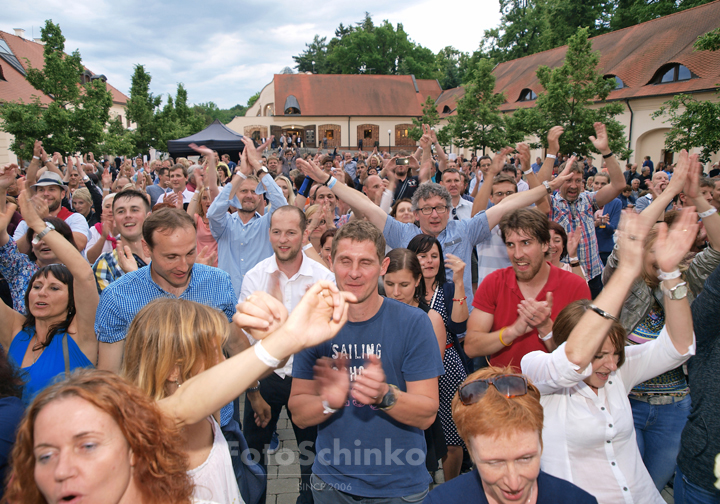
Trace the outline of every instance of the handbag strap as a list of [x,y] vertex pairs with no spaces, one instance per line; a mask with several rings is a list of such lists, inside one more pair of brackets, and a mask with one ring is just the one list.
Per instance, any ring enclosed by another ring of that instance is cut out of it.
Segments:
[[68,343],[67,338],[69,337],[67,333],[63,334],[62,344],[64,361],[65,373],[67,379],[70,375],[70,371],[69,354]]

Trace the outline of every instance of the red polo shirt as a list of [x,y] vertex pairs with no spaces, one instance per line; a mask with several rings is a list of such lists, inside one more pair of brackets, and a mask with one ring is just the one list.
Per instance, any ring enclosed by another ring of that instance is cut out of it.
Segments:
[[[514,323],[517,319],[517,307],[524,298],[519,288],[513,268],[498,269],[485,278],[475,294],[473,304],[475,308],[494,316],[491,332],[497,331]],[[553,304],[551,317],[554,321],[560,311],[571,302],[581,299],[591,299],[590,291],[586,282],[579,276],[550,265],[551,268],[548,279],[536,299],[540,301],[545,301],[547,292],[553,292]],[[534,329],[514,340],[512,344],[490,357],[490,365],[502,367],[511,365],[519,369],[522,357],[528,353],[538,350],[547,351],[544,344],[537,335],[538,330]]]

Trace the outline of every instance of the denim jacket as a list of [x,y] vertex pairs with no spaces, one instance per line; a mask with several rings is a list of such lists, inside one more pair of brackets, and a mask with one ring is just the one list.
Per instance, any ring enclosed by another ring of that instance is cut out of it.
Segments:
[[[621,310],[620,321],[629,334],[644,319],[649,312],[653,304],[653,297],[664,308],[664,296],[660,287],[652,289],[651,289],[640,276],[634,282]],[[688,292],[688,299],[691,304],[703,289],[704,282],[720,263],[720,252],[716,251],[709,245],[705,250],[695,255],[688,267],[683,273],[683,280],[687,282]],[[605,285],[618,266],[618,248],[616,244],[607,261],[602,278]]]

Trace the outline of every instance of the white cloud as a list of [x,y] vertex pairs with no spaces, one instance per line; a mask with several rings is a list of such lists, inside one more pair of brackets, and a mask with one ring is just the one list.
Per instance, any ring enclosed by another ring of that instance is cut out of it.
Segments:
[[135,64],[143,64],[152,77],[151,91],[156,94],[175,93],[178,82],[184,82],[191,103],[213,101],[223,108],[246,103],[248,98],[272,80],[273,75],[286,66],[294,67],[292,56],[301,53],[316,34],[331,39],[338,24],[350,25],[363,19],[367,9],[377,25],[387,18],[392,24],[403,23],[405,30],[413,40],[435,52],[448,45],[469,53],[477,48],[484,30],[498,24],[498,5],[494,0],[435,2],[428,0],[411,5],[395,0],[370,0],[366,2],[316,0],[271,2],[252,0],[240,2],[212,1],[201,4],[194,0],[159,1],[135,0],[37,0],[33,2],[5,2],[0,30],[12,33],[12,28],[25,28],[27,37],[39,37],[46,18],[59,24],[66,39],[66,51],[80,50],[85,65],[94,72],[105,74],[115,87],[127,94]]

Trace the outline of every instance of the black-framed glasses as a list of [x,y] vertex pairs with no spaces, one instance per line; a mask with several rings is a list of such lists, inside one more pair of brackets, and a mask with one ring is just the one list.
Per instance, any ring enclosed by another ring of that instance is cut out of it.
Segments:
[[448,209],[448,207],[443,205],[438,205],[440,206],[430,207],[424,207],[419,209],[420,212],[425,215],[431,215],[434,209],[437,213],[439,215],[446,213]]
[[470,405],[479,401],[486,393],[490,385],[494,386],[498,392],[508,398],[511,398],[528,394],[528,382],[525,376],[517,374],[507,374],[485,379],[478,379],[461,386],[458,391],[461,402],[465,405]]

